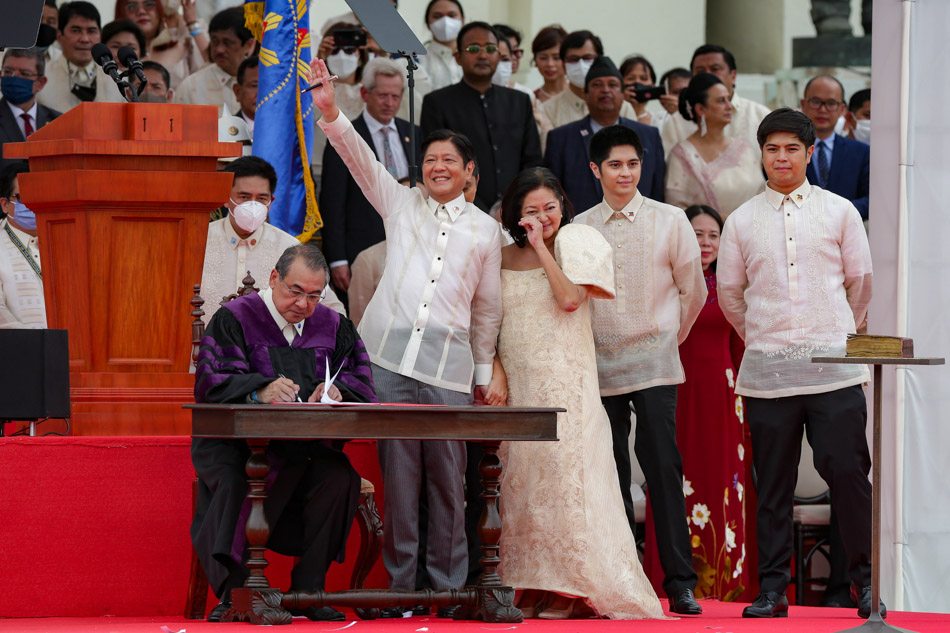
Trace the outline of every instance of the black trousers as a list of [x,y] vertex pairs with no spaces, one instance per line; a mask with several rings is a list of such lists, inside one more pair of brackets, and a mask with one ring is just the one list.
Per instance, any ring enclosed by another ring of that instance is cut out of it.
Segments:
[[758,481],[757,533],[759,556],[759,578],[761,591],[784,592],[790,580],[790,561],[793,551],[793,506],[803,429],[813,450],[815,468],[830,487],[832,506],[837,517],[848,562],[852,585],[863,587],[870,585],[871,518],[871,485],[868,479],[871,462],[865,434],[867,411],[865,396],[860,386],[856,385],[829,392],[771,399],[745,397],[745,408],[751,433],[754,465]]
[[646,478],[647,492],[652,507],[658,552],[664,575],[663,589],[670,598],[685,589],[694,589],[698,578],[692,566],[692,555],[683,488],[682,459],[676,443],[676,430],[675,417],[677,397],[677,385],[663,385],[620,395],[602,397],[602,401],[610,419],[614,454],[625,510],[631,530],[635,532],[635,520],[631,490],[631,459],[628,442],[631,429],[630,410],[631,402],[637,418],[636,435],[634,445],[636,457]]

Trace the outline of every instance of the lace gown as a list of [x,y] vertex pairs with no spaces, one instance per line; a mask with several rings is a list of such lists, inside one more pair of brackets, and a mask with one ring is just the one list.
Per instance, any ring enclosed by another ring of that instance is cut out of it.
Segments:
[[[545,274],[541,268],[527,271],[502,270],[503,316],[498,350],[509,379],[509,406],[564,406],[568,413],[558,415],[558,442],[514,442],[502,444],[501,455],[505,467],[502,484],[503,561],[499,571],[505,584],[516,588],[548,590],[586,599],[599,615],[617,619],[665,617],[658,600],[640,566],[635,543],[624,513],[612,448],[609,421],[600,400],[589,301],[585,301],[574,313],[559,309]],[[561,229],[555,243],[555,257],[567,277],[576,284],[589,284],[591,296],[613,298],[612,248],[594,228],[570,224]]]

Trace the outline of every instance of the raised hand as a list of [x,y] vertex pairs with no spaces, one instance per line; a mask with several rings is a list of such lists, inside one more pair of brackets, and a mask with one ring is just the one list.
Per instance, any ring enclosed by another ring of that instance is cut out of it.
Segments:
[[541,223],[537,218],[531,217],[525,217],[520,220],[518,224],[525,228],[528,242],[532,247],[536,249],[540,247],[546,248],[543,242],[543,228]]
[[336,120],[339,115],[339,110],[335,103],[335,89],[333,83],[329,80],[330,74],[324,61],[318,58],[311,61],[308,83],[311,87],[322,80],[322,85],[310,91],[314,104],[321,112],[324,120],[328,123]]

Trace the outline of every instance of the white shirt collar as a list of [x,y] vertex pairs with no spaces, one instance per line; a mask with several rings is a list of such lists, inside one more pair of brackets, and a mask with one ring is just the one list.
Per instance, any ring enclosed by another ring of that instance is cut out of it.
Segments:
[[[824,139],[817,139],[817,137],[815,141],[816,151],[819,143],[823,143],[828,149],[829,153],[833,152],[836,134],[832,133],[828,138]],[[817,160],[817,157],[814,157],[814,160]]]
[[397,130],[393,119],[389,124],[385,125],[376,119],[364,107],[363,116],[368,128],[373,135],[383,129],[388,129]]
[[77,76],[90,80],[96,76],[96,65],[94,61],[90,61],[87,65],[81,66],[74,64],[67,59],[66,61],[67,71],[70,76]]
[[274,320],[280,330],[284,332],[288,325],[292,327],[297,331],[298,335],[302,335],[305,319],[295,324],[290,323],[279,313],[273,300],[273,291],[269,286],[259,292],[259,295],[264,302],[271,316]]
[[622,213],[630,222],[634,221],[638,212],[643,204],[644,198],[638,190],[634,197],[623,209],[614,210],[604,198],[601,212],[604,224],[607,222],[618,212]]
[[[36,122],[36,117],[38,105],[34,97],[33,104],[29,110],[24,110],[8,101],[7,102],[14,117],[18,120],[22,120],[21,115],[25,113],[30,115],[32,121]],[[36,129],[35,124],[33,129]]]
[[234,229],[229,215],[227,221],[223,223],[227,243],[232,249],[236,249],[243,243],[248,249],[253,251],[261,241],[264,228],[267,224],[266,222],[249,236],[245,239],[238,236]]
[[[465,209],[468,203],[466,201],[463,193],[459,197],[449,202],[444,204],[445,208],[449,215],[453,224]],[[434,214],[440,205],[441,204],[430,197],[426,199],[427,204]]]
[[786,197],[794,203],[798,209],[803,207],[807,201],[813,189],[806,179],[799,187],[787,195],[779,192],[773,189],[767,184],[765,192],[766,200],[771,206],[777,210],[781,209]]

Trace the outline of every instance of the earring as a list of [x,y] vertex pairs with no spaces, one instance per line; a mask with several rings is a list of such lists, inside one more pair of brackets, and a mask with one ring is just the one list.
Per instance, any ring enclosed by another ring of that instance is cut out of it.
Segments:
[[707,127],[705,117],[706,116],[702,115],[700,117],[700,130],[701,136],[705,136],[707,133]]

